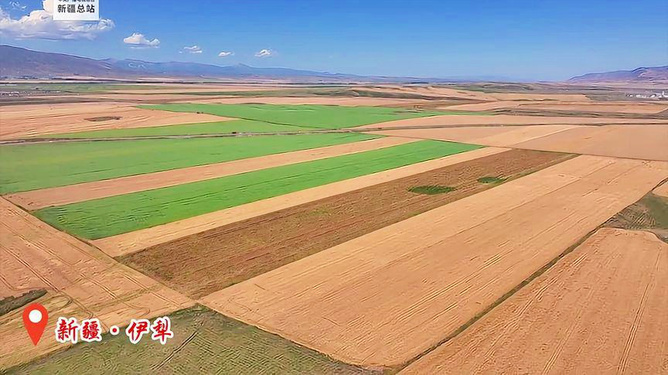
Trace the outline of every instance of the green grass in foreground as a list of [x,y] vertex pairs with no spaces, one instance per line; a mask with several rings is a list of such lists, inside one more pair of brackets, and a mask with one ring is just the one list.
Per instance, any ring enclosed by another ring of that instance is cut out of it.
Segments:
[[376,150],[272,168],[181,185],[47,208],[35,212],[36,216],[58,228],[87,239],[96,239],[147,228],[231,207],[322,185],[416,163],[474,149],[480,146],[427,140]]
[[321,134],[309,135],[182,139],[136,140],[104,142],[81,142],[25,145],[0,146],[0,194],[60,186],[187,167],[327,146],[378,138],[376,136],[352,133],[339,134]]
[[373,372],[330,359],[325,355],[254,327],[226,317],[202,306],[174,312],[169,315],[174,336],[164,346],[145,335],[137,345],[130,344],[123,327],[120,335],[104,334],[101,342],[77,344],[63,351],[49,355],[24,365],[10,369],[8,374],[104,374],[115,373],[138,374],[194,374],[199,373],[214,374],[369,374]]
[[282,105],[260,104],[163,104],[159,105],[146,105],[140,107],[151,109],[165,110],[177,112],[198,112],[222,116],[280,124],[298,126],[307,128],[338,129],[396,120],[439,115],[444,113],[436,111],[419,111],[401,108],[336,106],[322,105]]
[[105,138],[128,137],[165,136],[178,135],[219,134],[242,133],[289,132],[295,132],[307,130],[307,129],[289,125],[273,124],[258,121],[248,120],[234,120],[228,121],[162,126],[124,129],[110,129],[91,131],[50,135],[39,137],[52,138]]

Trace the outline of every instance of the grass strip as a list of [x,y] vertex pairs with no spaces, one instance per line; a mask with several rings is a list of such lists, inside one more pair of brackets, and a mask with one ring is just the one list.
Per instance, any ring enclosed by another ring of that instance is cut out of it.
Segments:
[[294,131],[304,131],[305,129],[289,125],[273,124],[259,121],[249,120],[234,120],[228,121],[186,124],[124,129],[109,129],[90,131],[40,136],[40,138],[109,138],[132,137],[155,136],[219,134],[244,133],[296,132]]
[[38,217],[56,227],[78,236],[90,239],[97,239],[146,228],[293,192],[441,157],[474,149],[481,146],[426,140],[387,148],[308,162],[300,163],[181,185],[47,208],[34,212]]
[[178,112],[186,112],[203,113],[221,116],[266,122],[276,124],[290,125],[308,128],[329,129],[339,129],[396,120],[430,116],[441,115],[443,112],[414,110],[402,108],[370,107],[357,107],[326,105],[283,105],[261,104],[189,104],[173,104],[145,105],[140,108],[164,110]]
[[234,137],[215,138],[136,140],[105,142],[85,142],[0,146],[0,194],[4,194],[101,180],[242,159],[286,152],[336,145],[377,138],[379,136],[351,133],[280,136]]

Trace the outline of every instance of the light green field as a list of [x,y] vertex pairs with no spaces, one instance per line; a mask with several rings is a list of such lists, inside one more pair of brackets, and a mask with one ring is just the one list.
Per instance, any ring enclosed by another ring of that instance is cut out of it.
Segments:
[[308,128],[331,129],[339,129],[395,120],[440,115],[445,113],[436,111],[418,111],[401,108],[332,106],[324,105],[282,105],[260,104],[242,104],[238,105],[226,104],[161,104],[159,105],[145,105],[140,108],[164,110],[178,112],[199,112],[221,116],[266,122],[276,124],[290,125]]
[[288,125],[274,124],[258,121],[248,120],[234,120],[228,121],[175,125],[152,127],[121,129],[111,129],[40,136],[40,138],[109,138],[132,137],[163,136],[190,135],[213,134],[248,133],[295,132],[310,130],[295,126]]
[[181,185],[47,208],[34,212],[37,217],[58,228],[84,238],[96,239],[133,231],[171,222],[243,204],[335,182],[437,158],[474,149],[480,146],[427,140],[382,149],[283,166]]
[[104,334],[101,342],[76,344],[64,350],[8,370],[8,374],[190,374],[311,374],[315,375],[334,374],[369,374],[373,372],[333,360],[321,353],[298,345],[288,340],[226,317],[204,307],[198,306],[169,314],[174,335],[164,346],[154,341],[147,335],[136,345],[130,343],[123,328],[118,336]]
[[352,133],[329,134],[215,138],[109,141],[0,146],[0,194],[46,188],[174,169],[307,149],[341,144],[377,138],[377,136]]

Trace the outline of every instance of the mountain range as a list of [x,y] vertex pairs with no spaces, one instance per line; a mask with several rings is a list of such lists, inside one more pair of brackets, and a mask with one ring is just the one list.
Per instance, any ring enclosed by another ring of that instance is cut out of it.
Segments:
[[571,78],[568,82],[581,83],[608,82],[668,82],[668,66],[662,66],[658,67],[642,67],[632,70],[623,70],[599,73],[591,73]]
[[[438,78],[429,79],[408,77],[364,76],[282,68],[260,68],[241,64],[225,66],[186,62],[151,62],[129,59],[105,59],[99,60],[65,54],[42,52],[6,45],[0,45],[0,78],[29,78],[36,79],[73,78],[84,79],[88,78],[130,80],[153,79],[185,79],[192,80],[225,79],[237,80],[248,79],[305,82],[464,82],[486,81],[511,82],[511,79],[490,76]],[[644,67],[629,71],[619,71],[603,73],[593,73],[571,78],[569,82],[578,83],[601,82],[661,82],[668,81],[668,66],[661,67]]]

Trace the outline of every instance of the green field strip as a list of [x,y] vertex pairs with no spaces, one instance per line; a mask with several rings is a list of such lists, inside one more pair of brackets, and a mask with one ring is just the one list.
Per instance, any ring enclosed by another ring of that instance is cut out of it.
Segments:
[[4,194],[101,180],[228,161],[348,143],[378,138],[378,136],[353,133],[333,133],[284,136],[230,137],[214,138],[138,140],[90,142],[68,142],[64,143],[0,146],[0,194]]
[[133,137],[162,136],[191,135],[214,134],[249,133],[297,132],[308,130],[300,127],[288,125],[276,124],[272,124],[264,122],[251,120],[233,120],[229,121],[172,125],[151,127],[120,129],[109,129],[90,131],[39,136],[39,138],[110,138]]
[[35,215],[55,227],[84,238],[97,239],[151,227],[309,188],[442,157],[479,148],[479,146],[448,142],[426,140],[393,147],[272,168],[181,185],[47,208],[36,211]]
[[200,113],[280,124],[322,129],[338,129],[396,120],[441,115],[445,113],[437,111],[421,111],[402,108],[372,107],[353,107],[329,105],[287,105],[253,104],[161,104],[159,105],[144,105],[140,108],[163,110],[178,112],[189,112]]
[[[369,374],[378,373],[334,360],[323,354],[257,328],[229,318],[202,306],[196,306],[189,309],[174,312],[169,315],[174,336],[163,345],[145,335],[137,345],[131,343],[125,333],[125,327],[121,327],[121,334],[114,336],[108,333],[102,335],[102,341],[89,343],[82,342],[54,353],[44,356],[24,365],[10,368],[7,374],[105,374],[109,373],[144,374],[277,374],[285,375],[298,374],[324,375],[329,374]],[[48,332],[42,340],[53,339]]]

